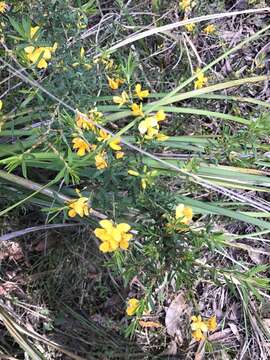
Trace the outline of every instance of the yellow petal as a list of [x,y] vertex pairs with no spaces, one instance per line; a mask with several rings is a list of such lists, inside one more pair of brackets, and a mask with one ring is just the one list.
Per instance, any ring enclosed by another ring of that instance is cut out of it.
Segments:
[[122,240],[125,241],[130,241],[133,237],[133,235],[129,233],[128,234],[124,233],[123,235],[122,233],[122,238],[121,242]]
[[147,124],[145,120],[144,120],[140,122],[138,128],[139,131],[142,135],[146,133],[148,129]]
[[125,240],[121,240],[119,244],[120,248],[124,250],[127,250],[129,246],[129,242],[128,241],[124,239]]
[[100,228],[96,228],[94,231],[95,236],[101,240],[102,241],[109,241],[111,238],[111,236],[109,232],[108,232],[104,229]]
[[38,63],[37,66],[37,68],[42,69],[46,69],[48,65],[45,59],[41,59]]
[[109,240],[110,246],[110,251],[114,251],[118,249],[119,245],[119,242],[113,239],[111,239]]
[[85,54],[85,49],[82,47],[81,46],[80,53],[80,57],[83,58]]
[[113,224],[111,220],[103,219],[105,220],[101,220],[99,223],[102,228],[108,230],[106,231],[111,231],[113,227]]
[[3,105],[3,103],[1,99],[0,101],[0,111],[2,109]]
[[124,232],[124,233],[128,232],[131,228],[129,224],[125,223],[121,223],[117,225],[116,229],[120,231],[120,232]]
[[115,241],[120,242],[121,238],[121,233],[117,228],[113,228],[111,232],[112,236],[112,237]]
[[200,328],[202,332],[207,332],[208,331],[208,327],[207,323],[203,322],[200,323]]
[[166,135],[162,133],[158,133],[156,137],[156,140],[159,141],[165,141],[169,139],[169,136]]
[[24,50],[27,54],[32,53],[33,53],[33,52],[35,49],[36,48],[32,46],[28,46],[24,48]]
[[146,189],[147,185],[147,183],[145,179],[141,179],[141,185],[144,190]]
[[101,252],[105,253],[110,251],[110,245],[108,241],[104,241],[106,242],[101,243],[99,247],[100,251],[103,251]]
[[193,338],[197,341],[199,341],[205,338],[201,330],[199,329],[195,331],[192,333]]
[[184,210],[184,204],[180,204],[176,207],[175,212],[175,218],[178,219],[184,216],[183,212]]
[[216,316],[212,316],[209,320],[208,318],[207,324],[209,331],[215,331],[217,327],[217,325]]
[[124,157],[125,153],[121,151],[117,151],[115,155],[116,159],[122,159]]
[[58,46],[58,44],[56,41],[51,49],[53,53],[57,50]]
[[166,119],[166,115],[164,111],[165,110],[161,110],[157,112],[155,118],[156,116],[157,121],[164,121]]
[[30,32],[30,38],[32,39],[40,28],[39,26],[34,26],[36,27],[31,27]]
[[193,212],[191,207],[184,207],[183,213],[185,217],[186,216],[188,219],[192,219],[193,213]]
[[117,151],[121,150],[121,146],[119,144],[121,140],[120,138],[115,138],[115,139],[109,142],[109,146],[114,150]]
[[73,218],[74,217],[77,215],[75,210],[74,209],[70,209],[68,213],[68,216]]
[[128,174],[134,176],[138,176],[141,175],[137,172],[133,170],[128,170]]

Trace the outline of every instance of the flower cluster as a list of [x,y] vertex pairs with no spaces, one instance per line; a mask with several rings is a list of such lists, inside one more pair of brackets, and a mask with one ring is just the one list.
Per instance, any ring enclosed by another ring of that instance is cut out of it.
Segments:
[[75,68],[79,66],[83,66],[86,70],[90,70],[92,67],[92,66],[87,58],[86,59],[85,53],[85,49],[82,47],[80,48],[79,61],[73,63],[72,66]]
[[91,210],[88,203],[88,198],[86,197],[81,196],[80,192],[78,190],[76,191],[79,196],[79,198],[75,200],[72,200],[68,202],[68,209],[69,207],[68,215],[73,218],[74,217],[77,215],[81,216],[79,217],[89,216],[89,214],[91,211]]
[[187,230],[188,226],[191,222],[193,217],[193,211],[191,207],[188,207],[183,204],[178,204],[176,207],[174,216],[169,215],[164,215],[165,218],[166,216],[168,220],[167,227],[168,232],[170,233],[174,231],[180,232],[185,231]]
[[[207,35],[215,33],[216,29],[216,26],[212,24],[208,24],[205,28],[204,26],[203,33],[205,33]],[[192,22],[185,25],[184,26],[185,30],[191,33],[195,30],[196,26],[195,23]],[[188,20],[188,18],[183,18],[186,20]]]
[[128,232],[131,230],[131,226],[125,223],[115,224],[110,220],[101,220],[99,223],[102,228],[96,228],[94,231],[95,236],[102,241],[99,247],[100,250],[105,253],[109,252],[113,252],[119,249],[127,250],[129,246],[129,242],[132,238],[134,236]]
[[[99,143],[107,143],[110,148],[115,152],[115,158],[120,159],[124,157],[124,153],[120,144],[122,140],[118,137],[112,137],[106,130],[100,129],[96,126],[98,123],[102,123],[102,118],[103,114],[95,109],[90,110],[88,115],[78,112],[77,113],[75,121],[77,126],[80,130],[91,131],[95,136],[96,141]],[[73,145],[73,149],[76,150],[78,156],[84,156],[88,152],[92,151],[96,151],[98,144],[90,144],[84,139],[80,136],[75,136],[72,141]],[[104,169],[108,167],[107,154],[105,150],[96,153],[95,158],[95,162],[96,168],[100,170]]]
[[191,11],[191,9],[195,7],[196,3],[195,1],[191,0],[180,0],[179,2],[179,6],[181,10],[186,11]]
[[196,70],[197,80],[195,80],[194,85],[195,89],[199,89],[203,88],[206,84],[208,80],[208,78],[204,76],[204,75],[200,68],[197,68]]
[[[48,66],[48,62],[57,49],[58,45],[56,42],[52,47],[36,47],[31,45],[24,48],[24,50],[26,57],[32,64],[36,64],[37,68],[40,69],[46,69]],[[30,32],[30,38],[32,39],[36,38],[39,30],[39,26],[35,26],[37,27],[31,27]]]
[[166,115],[163,110],[159,110],[154,116],[151,116],[147,117],[139,123],[138,129],[141,135],[143,135],[145,139],[150,140],[155,139],[159,141],[165,141],[169,138],[166,135],[159,132],[159,123],[165,120],[166,119]]
[[207,332],[211,332],[215,331],[217,327],[217,323],[216,316],[213,316],[207,320],[202,320],[201,316],[199,315],[197,316],[192,316],[191,319],[192,323],[191,324],[192,334],[193,338],[197,341],[200,341],[205,339],[207,335]]
[[8,8],[8,6],[5,1],[0,1],[0,13],[3,14],[5,13]]
[[154,182],[154,179],[157,175],[158,174],[156,170],[148,171],[146,166],[144,166],[143,171],[144,172],[140,174],[139,172],[132,170],[128,170],[128,174],[132,176],[139,177],[141,180],[141,186],[143,190],[145,190],[147,186],[152,186]]
[[215,32],[216,30],[216,29],[215,25],[211,24],[210,24],[206,26],[203,30],[204,33],[208,35],[209,34],[211,34]]

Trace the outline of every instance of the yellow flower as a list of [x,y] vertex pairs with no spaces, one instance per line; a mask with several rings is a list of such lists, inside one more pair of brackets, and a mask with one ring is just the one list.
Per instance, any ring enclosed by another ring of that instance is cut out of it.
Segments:
[[169,136],[166,135],[162,133],[158,133],[156,136],[156,140],[159,141],[165,141],[169,139]]
[[195,85],[195,89],[200,89],[207,83],[208,79],[209,78],[205,77],[203,73],[200,69],[201,68],[197,68],[196,72],[197,76],[197,80],[195,80],[194,85]]
[[216,316],[213,316],[207,320],[207,322],[208,330],[211,331],[211,332],[216,330],[217,328],[217,323]]
[[195,5],[196,3],[194,1],[190,0],[181,0],[179,3],[180,8],[185,11],[191,10]]
[[128,305],[126,310],[126,314],[129,316],[131,316],[135,314],[137,309],[139,305],[139,300],[135,298],[132,298],[128,300]]
[[141,105],[139,105],[135,103],[134,102],[131,106],[132,111],[132,115],[138,117],[136,116],[140,116],[143,117],[144,115],[143,111],[142,110],[142,103],[139,104]]
[[122,151],[117,151],[115,155],[116,159],[122,159],[124,157],[125,153]]
[[193,332],[192,335],[195,339],[197,341],[201,341],[199,340],[205,339],[205,332],[206,334],[208,330],[208,326],[207,325],[202,319],[200,315],[198,316],[192,316],[191,319],[192,321],[191,328]]
[[26,56],[31,63],[37,63],[37,68],[42,69],[46,69],[48,65],[47,61],[51,59],[52,54],[56,51],[58,45],[56,43],[51,47],[40,47],[36,48],[32,46],[28,46],[24,48],[24,50],[26,54]]
[[158,126],[158,122],[156,118],[154,117],[147,117],[146,119],[140,122],[138,128],[139,132],[143,135],[147,132],[148,132],[148,130],[153,128],[154,127]]
[[1,14],[5,13],[5,12],[8,8],[8,6],[5,1],[0,1],[0,13],[3,13]]
[[158,136],[159,132],[158,128],[154,128],[150,127],[150,129],[149,127],[145,136],[144,135],[145,139],[150,140],[156,138]]
[[0,111],[2,109],[3,105],[3,103],[1,99],[0,101]]
[[93,123],[88,117],[86,114],[81,113],[77,112],[76,117],[76,123],[78,127],[84,130],[90,130],[95,131],[96,129],[95,125]]
[[101,141],[105,141],[109,139],[111,137],[110,134],[108,134],[105,130],[101,129],[99,131],[99,137],[97,137],[97,140],[101,142]]
[[137,96],[138,96],[140,100],[144,100],[142,99],[145,98],[149,96],[149,90],[142,90],[141,84],[136,84],[135,88],[135,92]]
[[30,30],[30,38],[33,39],[35,35],[38,31],[40,28],[39,26],[34,26],[36,27],[31,27]]
[[126,91],[123,91],[121,95],[122,96],[114,96],[113,98],[113,102],[119,105],[119,107],[120,107],[126,103],[129,99],[128,94],[127,95]]
[[185,25],[184,24],[185,29],[189,32],[193,32],[195,28],[196,24],[195,26],[195,23],[190,23]]
[[122,149],[120,145],[119,145],[121,141],[121,139],[119,138],[115,138],[109,142],[109,145],[113,150],[118,151]]
[[84,156],[86,152],[90,152],[90,148],[87,142],[85,142],[82,138],[78,137],[75,137],[72,141],[73,145],[73,149],[77,151],[77,155],[80,156]]
[[186,206],[183,204],[179,204],[176,208],[175,212],[175,216],[176,220],[180,219],[180,223],[187,225],[191,222],[193,215],[193,213],[192,208],[188,207],[184,207]]
[[165,110],[160,110],[156,113],[155,117],[158,122],[163,121],[166,119],[166,115],[164,111]]
[[98,111],[97,112],[97,108],[94,108],[90,110],[89,113],[90,118],[93,119],[98,122],[100,121],[103,115],[103,113]]
[[109,86],[112,90],[117,90],[119,87],[124,81],[122,79],[116,78],[118,79],[113,79],[109,77],[106,78],[108,78],[108,82]]
[[95,162],[96,168],[100,170],[103,169],[107,168],[108,166],[108,164],[105,158],[106,154],[107,153],[103,152],[98,154],[95,156]]
[[88,203],[88,198],[86,197],[81,197],[77,200],[74,200],[70,201],[68,206],[70,210],[69,210],[68,214],[70,217],[74,217],[77,215],[79,215],[81,217],[90,215],[89,214],[89,210],[91,211],[91,209],[89,209]]
[[154,182],[154,177],[157,176],[157,172],[156,170],[152,171],[147,171],[147,167],[145,166],[143,170],[143,173],[141,174],[136,171],[132,170],[128,170],[128,174],[132,176],[139,177],[141,178],[140,182],[143,189],[144,190],[146,189],[147,185],[152,186]]
[[216,30],[216,29],[215,25],[211,24],[207,25],[203,30],[203,32],[206,34],[211,34],[215,32]]
[[129,245],[129,240],[131,240],[133,236],[128,233],[132,227],[125,223],[115,224],[115,226],[111,220],[101,220],[99,223],[102,228],[96,228],[94,232],[97,238],[99,238],[102,242],[98,248],[103,252],[111,252],[117,250],[118,248],[126,250]]
[[140,176],[140,174],[136,171],[132,170],[128,170],[128,174],[132,176]]

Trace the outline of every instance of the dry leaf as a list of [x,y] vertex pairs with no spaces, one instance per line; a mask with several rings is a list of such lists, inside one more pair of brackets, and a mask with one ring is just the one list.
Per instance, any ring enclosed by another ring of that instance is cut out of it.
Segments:
[[167,331],[168,334],[173,337],[176,337],[178,344],[182,344],[183,340],[181,332],[181,330],[183,322],[183,318],[181,319],[186,312],[187,312],[188,306],[182,293],[180,293],[172,302],[167,310],[165,319],[165,323]]
[[241,339],[237,326],[233,323],[228,323],[228,325],[233,333],[236,337],[239,342],[241,341]]
[[146,328],[152,327],[154,328],[158,328],[162,326],[159,322],[147,321],[140,320],[139,323],[141,327]]

